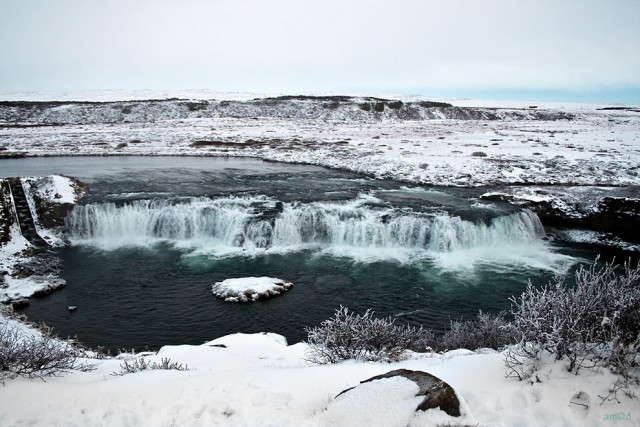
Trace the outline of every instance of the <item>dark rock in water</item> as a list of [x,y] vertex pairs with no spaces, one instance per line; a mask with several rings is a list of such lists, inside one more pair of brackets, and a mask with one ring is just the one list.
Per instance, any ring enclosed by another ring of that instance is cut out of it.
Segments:
[[[404,369],[399,369],[380,375],[373,377],[361,382],[361,384],[377,380],[399,376],[410,380],[418,385],[419,390],[416,396],[425,396],[416,409],[423,411],[430,409],[438,408],[451,416],[458,417],[461,415],[460,408],[460,402],[453,388],[445,382],[438,378],[428,373],[421,371],[415,371]],[[358,386],[342,391],[337,397],[350,391]]]
[[24,297],[18,297],[20,298],[13,299],[10,303],[13,309],[20,309],[25,307],[29,305],[30,304],[30,300],[28,298]]
[[626,240],[635,243],[640,243],[640,199],[636,199],[621,197],[604,197],[599,202],[585,218],[586,224],[591,228],[599,231],[610,232],[620,236]]
[[[504,202],[529,209],[538,215],[544,226],[588,230],[611,235],[611,240],[620,239],[624,241],[636,244],[640,243],[640,199],[635,197],[628,197],[596,196],[586,200],[580,200],[581,195],[577,193],[568,193],[573,197],[568,197],[559,193],[538,191],[534,194],[511,194],[504,192],[495,192],[482,195],[480,199],[498,202]],[[636,195],[638,190],[634,187],[629,187],[628,191]]]

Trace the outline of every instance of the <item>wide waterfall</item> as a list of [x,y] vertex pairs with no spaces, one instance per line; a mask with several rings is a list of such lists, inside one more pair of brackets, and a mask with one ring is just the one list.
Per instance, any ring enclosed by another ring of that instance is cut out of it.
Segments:
[[417,212],[413,210],[393,208],[372,202],[371,197],[360,197],[353,200],[338,202],[285,203],[266,197],[253,197],[195,198],[184,201],[156,200],[138,200],[123,204],[99,203],[77,206],[67,218],[66,225],[69,238],[74,243],[113,249],[126,246],[149,245],[162,241],[185,247],[238,249],[243,251],[288,250],[307,248],[397,249],[439,253],[482,247],[496,247],[529,244],[540,241],[545,232],[537,216],[529,211],[497,215],[493,219],[472,221],[443,212]]

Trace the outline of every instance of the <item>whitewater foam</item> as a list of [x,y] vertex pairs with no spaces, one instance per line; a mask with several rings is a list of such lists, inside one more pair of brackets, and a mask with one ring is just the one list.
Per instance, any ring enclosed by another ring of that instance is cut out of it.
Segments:
[[97,203],[76,207],[66,220],[68,238],[75,245],[85,245],[107,250],[130,246],[151,246],[163,241],[192,254],[216,256],[253,256],[269,253],[283,253],[310,249],[324,255],[347,257],[366,262],[385,259],[406,262],[430,258],[443,268],[460,268],[464,265],[483,262],[535,263],[543,267],[549,263],[548,257],[555,256],[543,240],[544,230],[537,216],[529,210],[495,216],[491,221],[471,221],[444,213],[432,214],[393,208],[369,193],[351,200],[335,202],[285,203],[263,196],[248,196],[216,198],[196,198],[183,202],[164,200],[136,200],[123,203]]

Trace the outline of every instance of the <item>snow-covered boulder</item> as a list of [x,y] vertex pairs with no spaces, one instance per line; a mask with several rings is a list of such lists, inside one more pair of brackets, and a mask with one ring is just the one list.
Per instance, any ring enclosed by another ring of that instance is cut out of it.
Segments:
[[414,401],[414,411],[423,411],[438,408],[449,416],[458,417],[461,415],[461,404],[455,391],[451,386],[439,378],[426,372],[403,369],[397,369],[362,381],[360,385],[343,391],[335,399],[349,393],[357,393],[362,386],[368,387],[367,384],[381,380],[395,378],[403,378],[415,383],[417,389],[412,396],[420,398]]
[[266,299],[279,295],[290,289],[294,285],[280,279],[267,277],[246,277],[242,278],[228,279],[221,282],[216,282],[212,287],[212,291],[215,296],[228,302],[248,302]]

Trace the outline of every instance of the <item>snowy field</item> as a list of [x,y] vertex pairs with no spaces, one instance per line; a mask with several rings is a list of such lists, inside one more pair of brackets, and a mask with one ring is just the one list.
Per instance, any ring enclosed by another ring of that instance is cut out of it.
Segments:
[[[619,394],[619,402],[607,397],[616,377],[604,369],[584,369],[579,376],[566,372],[566,362],[548,361],[539,371],[540,382],[521,382],[505,376],[504,356],[495,352],[458,350],[443,354],[409,354],[405,360],[393,363],[351,362],[318,366],[305,361],[306,343],[288,346],[281,336],[273,334],[235,335],[223,337],[199,346],[168,346],[145,358],[159,363],[163,357],[188,366],[186,371],[151,370],[117,376],[123,357],[95,361],[97,369],[45,380],[13,379],[0,386],[0,426],[182,426],[216,425],[233,426],[476,426],[640,426],[638,400]],[[559,110],[573,114],[573,120],[465,120],[453,119],[401,120],[383,117],[374,120],[318,119],[291,117],[193,117],[151,121],[127,121],[29,126],[0,123],[0,152],[33,155],[161,155],[252,156],[269,160],[307,163],[354,171],[385,179],[395,179],[413,183],[461,186],[516,184],[545,184],[619,186],[640,185],[640,113],[632,111],[597,111],[593,105],[538,105],[536,109]],[[400,368],[425,371],[437,376],[454,387],[462,404],[463,417],[453,418],[436,409],[414,414],[416,385],[409,381],[394,379],[377,381],[337,398],[338,393],[371,377]],[[1,269],[8,269],[26,243],[17,237],[0,249]],[[70,192],[68,181],[56,178],[43,196],[51,198],[59,193],[66,202]],[[117,94],[93,94],[93,100],[112,101],[127,98]],[[530,112],[528,104],[492,105],[496,107]],[[25,100],[25,94],[4,96],[4,100]],[[129,99],[148,99],[148,93],[131,95]],[[0,314],[0,323],[15,322]],[[47,100],[47,96],[33,95],[33,99]],[[454,105],[471,105],[469,100]],[[64,104],[58,112],[64,118]],[[237,95],[233,99],[253,99]]]
[[[156,102],[151,108],[137,101],[113,103],[117,99],[139,99],[147,97],[167,98],[168,93],[99,93],[69,94],[66,99],[108,101],[113,104],[60,104],[35,115],[14,114],[8,106],[0,117],[0,146],[4,153],[23,153],[28,155],[158,155],[249,156],[275,161],[306,163],[362,173],[375,177],[419,184],[466,186],[513,184],[586,185],[638,185],[640,181],[640,113],[636,110],[598,110],[608,105],[562,104],[531,104],[519,102],[449,101],[455,106],[465,107],[452,117],[462,117],[471,110],[477,119],[446,118],[442,109],[418,109],[425,119],[404,119],[410,106],[431,100],[404,97],[404,106],[394,110],[387,104],[384,112],[362,111],[363,103],[374,98],[351,98],[349,102],[334,103],[295,99],[280,103],[251,101],[253,95],[234,94],[226,96],[214,93],[203,93],[217,98],[206,102],[190,93],[175,93],[176,96],[192,95],[189,102]],[[5,95],[3,99],[42,100],[49,98],[33,94]]]

